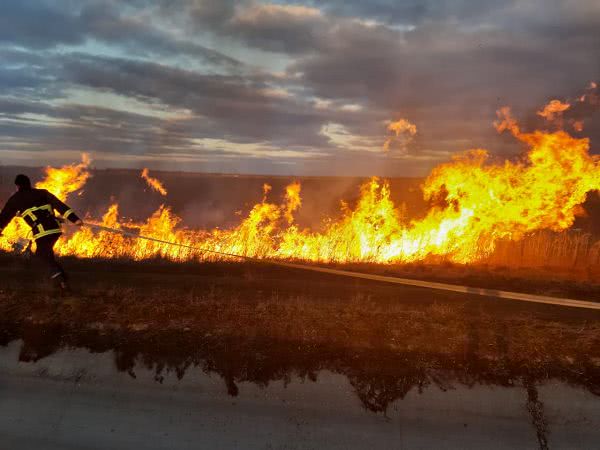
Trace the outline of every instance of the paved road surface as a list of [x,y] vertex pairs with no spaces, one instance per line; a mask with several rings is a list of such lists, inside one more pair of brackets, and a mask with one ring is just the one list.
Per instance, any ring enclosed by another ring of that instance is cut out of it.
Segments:
[[[247,383],[240,384],[238,397],[228,396],[224,382],[218,377],[205,375],[198,369],[190,370],[181,382],[173,375],[167,376],[162,384],[155,381],[151,372],[138,368],[136,379],[115,370],[112,353],[93,355],[84,350],[63,350],[36,363],[18,363],[19,341],[0,349],[0,450],[107,449],[191,449],[214,448],[266,449],[353,448],[504,448],[537,449],[539,445],[536,429],[526,407],[527,395],[523,388],[505,388],[489,386],[460,387],[443,392],[432,386],[420,394],[414,390],[390,408],[387,417],[364,410],[345,376],[325,372],[320,374],[317,382],[293,380],[286,386],[280,381],[263,388]],[[550,448],[597,448],[600,437],[600,399],[587,392],[556,384],[551,384],[538,389],[549,431],[546,435]]]

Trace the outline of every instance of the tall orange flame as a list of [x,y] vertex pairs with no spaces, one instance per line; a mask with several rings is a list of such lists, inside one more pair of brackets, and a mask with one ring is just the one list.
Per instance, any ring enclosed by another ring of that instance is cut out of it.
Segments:
[[90,176],[88,169],[90,164],[89,154],[83,153],[81,163],[65,166],[59,169],[50,167],[46,167],[46,177],[43,181],[36,183],[36,188],[45,189],[51,192],[64,202],[70,193],[80,190],[86,183]]

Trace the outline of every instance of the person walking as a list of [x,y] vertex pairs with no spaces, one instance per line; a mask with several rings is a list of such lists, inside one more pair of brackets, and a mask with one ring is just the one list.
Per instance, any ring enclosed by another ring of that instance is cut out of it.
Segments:
[[36,247],[35,255],[48,267],[50,278],[56,287],[62,291],[68,291],[69,287],[66,273],[57,260],[54,251],[54,246],[62,233],[59,221],[54,212],[58,212],[63,219],[67,219],[79,226],[84,224],[71,208],[45,189],[38,189],[32,188],[30,179],[26,175],[20,174],[14,179],[17,190],[8,200],[0,213],[0,234],[15,216],[21,217],[31,228]]

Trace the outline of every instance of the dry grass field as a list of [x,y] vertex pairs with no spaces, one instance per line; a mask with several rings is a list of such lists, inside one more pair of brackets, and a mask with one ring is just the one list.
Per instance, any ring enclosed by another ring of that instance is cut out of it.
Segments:
[[[415,387],[420,389],[432,383],[446,389],[455,384],[490,383],[504,386],[541,383],[555,378],[600,394],[600,313],[465,296],[410,287],[401,287],[250,264],[174,264],[157,261],[140,263],[69,260],[67,264],[74,277],[74,294],[60,298],[53,296],[43,284],[26,282],[32,273],[22,269],[19,262],[6,256],[2,258],[0,301],[0,341],[4,344],[19,337],[25,341],[21,356],[25,360],[36,360],[64,346],[83,346],[95,351],[115,350],[116,365],[133,374],[134,362],[140,360],[155,370],[158,381],[164,371],[173,371],[183,377],[188,367],[197,366],[222,375],[233,395],[237,381],[264,383],[294,375],[310,378],[323,368],[348,375],[366,409],[385,411],[387,405]],[[556,281],[554,292],[590,294],[599,301],[600,286]],[[501,273],[495,278],[488,273],[488,283],[507,283]],[[484,274],[471,273],[471,282]],[[535,282],[529,284],[530,290],[536,290]],[[518,278],[511,281],[516,288]]]
[[[140,365],[153,372],[157,384],[172,374],[181,379],[193,368],[220,377],[230,396],[237,396],[242,382],[265,387],[273,382],[299,379],[309,382],[317,380],[322,370],[346,376],[363,409],[385,415],[392,404],[412,392],[435,388],[443,390],[480,385],[519,388],[526,393],[523,402],[542,448],[547,448],[547,421],[537,388],[549,382],[559,382],[600,396],[600,312],[509,301],[358,280],[255,264],[229,263],[174,263],[159,260],[139,262],[65,259],[65,264],[73,278],[74,293],[66,296],[53,295],[46,284],[35,279],[36,265],[7,254],[0,256],[0,346],[21,339],[19,361],[34,362],[65,348],[83,348],[97,354],[112,351],[115,367],[135,378]],[[547,270],[479,268],[441,264],[391,267],[358,265],[347,269],[550,294],[600,301],[600,284],[557,277],[551,281]]]

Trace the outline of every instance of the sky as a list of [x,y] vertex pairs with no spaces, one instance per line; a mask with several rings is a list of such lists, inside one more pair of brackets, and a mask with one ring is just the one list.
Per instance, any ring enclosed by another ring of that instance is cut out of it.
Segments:
[[[507,136],[499,136],[492,126],[497,108],[509,104],[520,121],[537,127],[535,111],[551,99],[575,98],[592,81],[600,81],[600,3],[596,0],[315,0],[311,1],[207,0],[3,0],[0,26],[0,165],[53,165],[77,161],[81,152],[90,152],[96,167],[123,167],[212,172],[296,175],[422,176],[457,152],[472,148],[488,148],[496,159],[515,158],[523,149]],[[396,138],[387,152],[382,149],[390,134],[387,123],[401,119],[409,120],[418,130],[414,136]],[[594,151],[600,141],[600,119],[597,114],[586,119],[585,135],[591,135]]]

